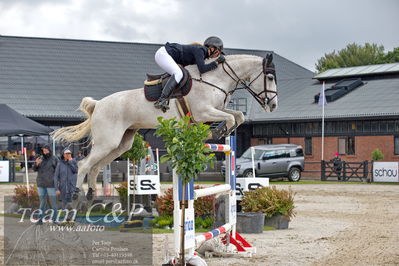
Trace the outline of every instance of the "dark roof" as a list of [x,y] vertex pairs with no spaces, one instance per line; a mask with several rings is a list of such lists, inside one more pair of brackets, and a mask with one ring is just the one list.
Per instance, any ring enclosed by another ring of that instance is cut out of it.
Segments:
[[[399,115],[399,109],[398,105],[399,99],[399,77],[394,77],[390,78],[385,78],[364,80],[365,84],[359,87],[333,102],[328,103],[325,107],[325,119],[347,119],[351,118],[360,119],[366,119],[384,117],[393,117],[397,118]],[[274,121],[319,120],[322,116],[322,108],[316,103],[314,103],[314,96],[321,92],[322,84],[316,81],[297,79],[298,80],[283,81],[278,84],[279,99],[279,106],[277,110],[271,113],[265,114],[261,109],[259,105],[255,105],[255,110],[252,111],[249,119],[254,122],[269,121]],[[335,82],[327,82],[326,88],[331,87]]]
[[0,136],[8,136],[25,135],[29,136],[42,135],[46,135],[53,130],[48,127],[44,126],[30,119],[23,116],[5,104],[0,104]]
[[323,80],[341,78],[355,77],[378,76],[393,74],[399,73],[399,63],[390,63],[388,64],[379,64],[360,66],[341,68],[330,69],[321,73],[316,75],[313,79]]
[[[161,44],[153,44],[59,39],[0,36],[0,103],[6,103],[21,114],[36,119],[50,119],[57,120],[78,119],[84,117],[77,109],[83,97],[88,96],[98,99],[118,91],[142,87],[145,73],[160,73],[161,71],[154,61],[154,54]],[[234,98],[246,97],[248,102],[247,120],[253,122],[321,119],[321,107],[314,103],[314,96],[320,92],[321,85],[317,80],[313,80],[314,73],[275,53],[274,58],[278,79],[279,107],[274,113],[265,113],[246,91],[236,91]],[[365,84],[341,98],[328,104],[325,109],[325,118],[338,118],[399,116],[399,77],[395,76],[366,80]],[[271,51],[236,49],[226,49],[226,54],[250,54],[262,56]],[[326,84],[328,89],[336,80],[331,80]]]
[[[154,44],[76,40],[4,36],[0,36],[0,103],[6,103],[24,115],[33,118],[44,118],[58,120],[73,118],[81,118],[82,114],[77,109],[83,97],[88,96],[98,99],[118,91],[142,87],[146,73],[162,73],[154,61],[154,54],[161,44]],[[278,80],[279,84],[288,84],[295,85],[298,80],[309,83],[314,73],[274,53],[274,61],[276,65]],[[251,54],[264,56],[267,51],[257,50],[231,49],[225,49],[227,54]],[[289,94],[286,90],[296,90],[295,87],[286,87],[278,92],[282,95]],[[243,93],[239,92],[235,97],[242,97]],[[269,118],[264,113],[264,118]],[[250,97],[248,93],[243,94]]]

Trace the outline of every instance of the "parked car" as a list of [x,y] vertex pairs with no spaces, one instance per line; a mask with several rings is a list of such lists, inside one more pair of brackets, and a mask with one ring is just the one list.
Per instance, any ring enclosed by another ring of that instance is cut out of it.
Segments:
[[[304,155],[302,146],[291,144],[271,144],[265,145],[254,146],[255,177],[263,176],[271,178],[286,177],[291,181],[299,181],[301,177],[301,173],[304,169]],[[252,164],[251,147],[243,153],[241,157],[236,159],[236,176],[251,177],[253,176]]]

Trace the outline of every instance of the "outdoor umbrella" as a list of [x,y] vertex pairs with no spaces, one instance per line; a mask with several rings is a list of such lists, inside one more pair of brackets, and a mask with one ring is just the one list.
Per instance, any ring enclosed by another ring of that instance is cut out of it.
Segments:
[[20,114],[5,104],[0,104],[0,136],[21,136],[21,146],[23,150],[24,154],[25,162],[25,167],[26,181],[28,185],[28,191],[29,189],[29,182],[27,164],[27,155],[24,149],[23,145],[23,136],[28,136],[47,135],[53,130],[48,127],[34,121]]

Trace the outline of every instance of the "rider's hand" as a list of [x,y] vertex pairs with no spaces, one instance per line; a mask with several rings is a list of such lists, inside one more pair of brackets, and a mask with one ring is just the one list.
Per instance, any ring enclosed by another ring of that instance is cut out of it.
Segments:
[[225,62],[225,57],[222,55],[221,55],[214,61],[217,62],[219,64],[220,64]]

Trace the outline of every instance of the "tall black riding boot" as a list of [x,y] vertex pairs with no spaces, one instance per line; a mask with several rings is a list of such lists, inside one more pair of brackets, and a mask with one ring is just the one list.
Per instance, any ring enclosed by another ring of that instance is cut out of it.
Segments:
[[154,103],[155,108],[160,109],[164,112],[169,109],[169,97],[173,91],[174,89],[178,84],[175,79],[175,77],[173,74],[169,79],[165,85],[165,86],[162,91],[160,98]]

